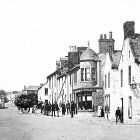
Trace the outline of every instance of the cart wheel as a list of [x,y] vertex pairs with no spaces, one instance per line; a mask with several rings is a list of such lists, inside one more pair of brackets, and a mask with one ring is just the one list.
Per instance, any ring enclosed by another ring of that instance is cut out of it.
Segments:
[[21,112],[24,113],[29,113],[30,109],[31,108],[21,108]]

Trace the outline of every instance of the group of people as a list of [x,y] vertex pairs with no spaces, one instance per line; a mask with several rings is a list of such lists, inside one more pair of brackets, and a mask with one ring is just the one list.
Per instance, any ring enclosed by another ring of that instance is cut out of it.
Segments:
[[58,104],[59,103],[55,102],[51,104],[51,103],[47,101],[41,105],[41,113],[45,115],[49,116],[51,115],[52,117],[55,116],[59,117],[59,112],[62,111],[62,115],[65,115],[67,113],[68,116],[70,113],[72,118],[74,115],[75,114],[77,114],[77,110],[76,103],[75,104],[73,100],[70,104],[68,100],[66,104],[63,102],[58,105]]

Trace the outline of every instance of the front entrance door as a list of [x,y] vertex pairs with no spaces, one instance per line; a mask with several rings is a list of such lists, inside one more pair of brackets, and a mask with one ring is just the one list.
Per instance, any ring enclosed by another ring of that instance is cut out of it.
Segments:
[[121,122],[122,124],[124,119],[123,110],[123,98],[121,98],[121,105],[122,103],[121,110]]

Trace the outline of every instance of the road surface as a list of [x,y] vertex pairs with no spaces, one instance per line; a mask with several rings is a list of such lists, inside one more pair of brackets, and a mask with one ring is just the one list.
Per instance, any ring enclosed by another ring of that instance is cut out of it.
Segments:
[[18,109],[14,107],[10,107],[5,109],[0,109],[0,140],[140,140],[140,125],[117,124],[114,123],[116,122],[111,122],[103,118],[93,117],[91,113],[81,113],[77,114],[74,118],[72,118],[68,115],[57,117],[46,116],[41,114],[40,115],[40,109],[36,115],[31,113],[25,114],[23,114],[17,110]]

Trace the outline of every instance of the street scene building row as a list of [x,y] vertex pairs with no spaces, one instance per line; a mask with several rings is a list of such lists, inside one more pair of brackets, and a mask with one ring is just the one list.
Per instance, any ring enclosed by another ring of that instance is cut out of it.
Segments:
[[31,86],[23,89],[28,92],[33,90],[37,91],[38,97],[38,102],[45,102],[46,99],[52,103],[57,102],[59,104],[63,102],[65,103],[73,101],[76,103],[78,110],[89,110],[96,111],[99,106],[103,108],[106,119],[115,120],[115,112],[118,106],[121,110],[122,114],[122,122],[127,123],[136,122],[140,122],[140,71],[140,34],[135,33],[135,23],[132,21],[128,21],[123,24],[124,34],[123,42],[121,50],[115,50],[115,41],[113,38],[112,32],[109,32],[109,37],[105,34],[101,34],[98,41],[99,45],[99,52],[97,53],[90,47],[90,43],[89,41],[87,47],[82,47],[70,46],[67,56],[63,57],[56,61],[56,70],[46,77],[46,83],[36,87]]

